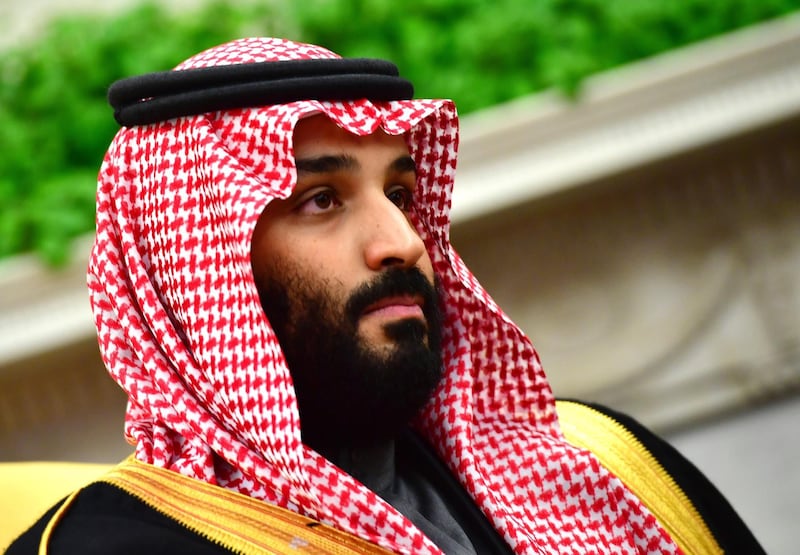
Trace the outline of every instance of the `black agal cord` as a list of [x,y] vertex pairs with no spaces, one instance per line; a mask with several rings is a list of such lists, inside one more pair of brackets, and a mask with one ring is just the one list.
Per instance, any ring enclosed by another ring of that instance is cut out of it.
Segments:
[[350,100],[363,98],[375,101],[403,100],[413,98],[413,84],[399,76],[397,67],[393,63],[383,60],[359,59],[318,59],[238,64],[151,73],[119,80],[111,85],[108,92],[108,101],[114,109],[114,117],[121,126],[143,125],[177,117],[228,109],[287,103],[299,100]]

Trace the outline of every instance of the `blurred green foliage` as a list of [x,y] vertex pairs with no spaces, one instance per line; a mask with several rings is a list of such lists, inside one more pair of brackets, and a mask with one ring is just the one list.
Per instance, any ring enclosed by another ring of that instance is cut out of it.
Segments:
[[390,0],[306,0],[293,3],[292,17],[301,31],[301,38],[330,47],[343,56],[370,56],[391,59],[399,66],[401,74],[414,82],[417,96],[454,98],[462,114],[546,88],[555,87],[574,97],[579,91],[579,84],[588,75],[748,25],[800,9],[800,0],[407,0],[401,3]]
[[582,80],[588,75],[734,29],[800,9],[800,0],[413,0],[306,0],[294,2],[227,2],[216,0],[192,12],[173,12],[148,3],[117,15],[57,17],[35,41],[0,53],[0,258],[33,249],[54,265],[64,261],[71,238],[93,229],[95,180],[100,161],[117,128],[105,99],[106,87],[117,78],[169,68],[198,51],[240,36],[264,35],[285,36],[325,46],[345,56],[381,57],[393,60],[415,84],[417,97],[448,97],[456,100],[461,114],[552,86],[574,97]]
[[208,47],[248,34],[267,34],[274,31],[276,18],[267,4],[245,4],[237,7],[218,1],[206,5],[196,12],[179,14],[148,3],[116,16],[73,15],[54,19],[36,40],[0,53],[0,231],[0,258],[21,252],[37,251],[50,263],[57,265],[65,261],[71,239],[93,229],[97,172],[104,153],[118,128],[106,99],[107,85],[122,77],[170,68],[180,61]]

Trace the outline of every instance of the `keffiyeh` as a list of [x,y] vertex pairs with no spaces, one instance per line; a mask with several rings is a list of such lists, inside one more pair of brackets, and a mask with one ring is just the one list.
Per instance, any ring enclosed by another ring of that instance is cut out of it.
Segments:
[[[517,553],[675,553],[679,551],[653,517],[630,492],[591,455],[567,444],[559,430],[553,396],[531,342],[499,309],[462,262],[449,243],[449,207],[456,166],[458,127],[455,107],[449,100],[351,101],[300,100],[284,104],[231,109],[120,129],[109,149],[99,175],[96,242],[90,260],[88,282],[102,356],[110,373],[129,396],[125,430],[139,460],[285,507],[402,553],[438,553],[439,549],[408,520],[379,497],[301,442],[297,404],[288,368],[259,300],[250,265],[250,238],[259,215],[270,201],[290,195],[296,179],[292,146],[293,127],[301,118],[320,112],[351,133],[365,136],[381,128],[391,134],[403,134],[417,166],[418,184],[412,221],[423,239],[442,284],[444,312],[444,378],[415,425]],[[234,41],[193,56],[175,70],[255,62],[338,57],[324,48],[276,39],[253,38]]]

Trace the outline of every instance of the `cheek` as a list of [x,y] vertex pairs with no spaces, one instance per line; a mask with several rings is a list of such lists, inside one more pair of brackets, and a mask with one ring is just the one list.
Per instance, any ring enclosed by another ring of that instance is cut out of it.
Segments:
[[417,265],[422,272],[428,279],[430,283],[434,283],[434,278],[435,276],[431,259],[426,249],[424,255],[420,259]]

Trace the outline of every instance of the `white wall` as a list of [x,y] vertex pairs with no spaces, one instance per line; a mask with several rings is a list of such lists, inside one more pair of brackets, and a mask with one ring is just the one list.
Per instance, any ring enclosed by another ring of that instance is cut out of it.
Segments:
[[[125,9],[142,1],[138,0],[4,0],[0,5],[0,48],[21,44],[41,29],[49,18],[62,13],[99,12],[113,12]],[[203,0],[174,0],[166,1],[162,0],[161,4],[172,9],[179,9],[201,4]]]

